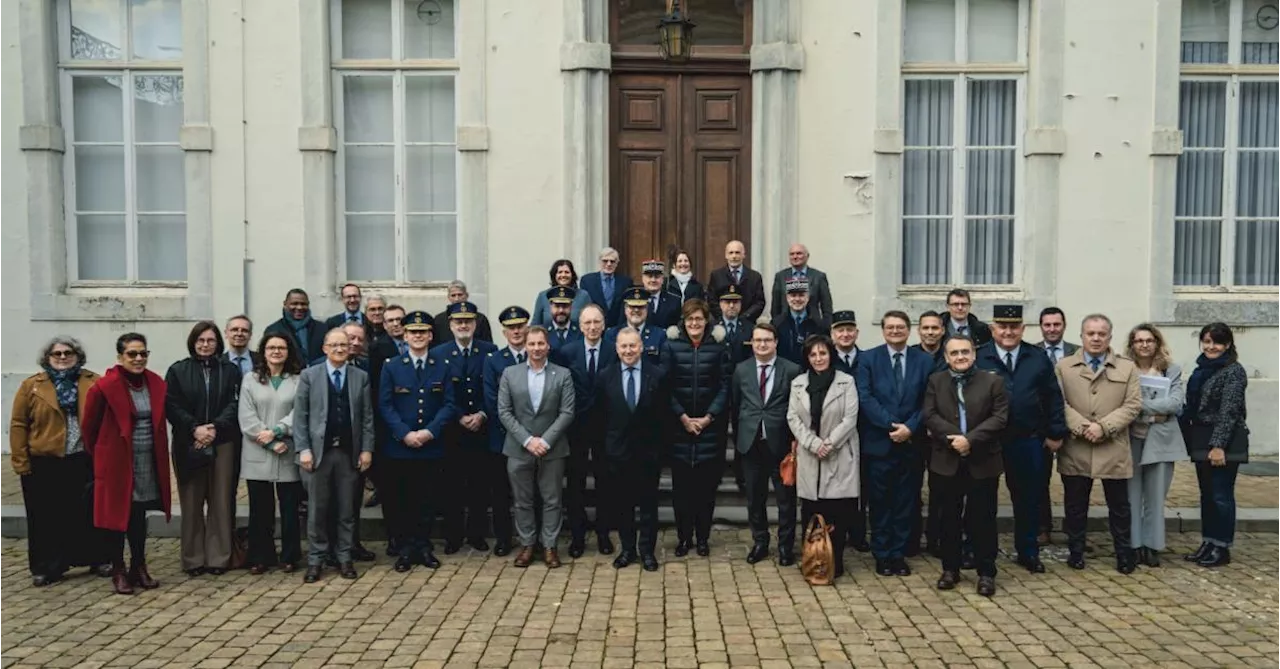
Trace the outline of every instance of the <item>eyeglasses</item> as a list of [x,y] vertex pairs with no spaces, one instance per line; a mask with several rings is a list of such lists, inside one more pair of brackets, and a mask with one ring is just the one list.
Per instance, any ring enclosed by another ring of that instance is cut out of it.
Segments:
[[601,262],[607,264],[617,264],[619,259],[615,258],[604,258],[606,259],[601,259]]
[[269,346],[265,348],[265,351],[270,352],[288,352],[288,346]]
[[132,359],[145,358],[149,358],[150,350],[129,350],[124,352],[125,357]]
[[49,354],[50,357],[57,358],[70,358],[77,357],[77,353],[73,350],[58,350],[56,351],[51,351]]
[[212,346],[216,346],[218,340],[210,338],[200,338],[202,339],[197,339],[195,343],[198,345]]
[[764,338],[766,339],[758,338],[754,338],[751,340],[753,344],[763,344],[774,343],[776,339],[770,338]]

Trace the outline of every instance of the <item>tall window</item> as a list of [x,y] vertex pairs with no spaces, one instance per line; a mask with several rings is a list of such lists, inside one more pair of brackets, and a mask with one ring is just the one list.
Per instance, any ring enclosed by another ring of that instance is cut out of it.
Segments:
[[1021,101],[1026,62],[1026,4],[1019,0],[904,0],[904,113],[902,283],[908,285],[997,285],[1014,283],[1015,229],[1019,207],[1017,192],[1020,168],[1018,149],[1022,130]]
[[1178,160],[1175,223],[1174,285],[1182,286],[1277,286],[1280,282],[1277,263],[1280,208],[1278,121],[1277,66],[1280,60],[1277,38],[1277,14],[1274,0],[1182,0],[1182,73],[1180,89],[1179,127],[1183,134],[1183,152]]
[[333,0],[335,99],[340,137],[339,195],[345,230],[346,279],[401,284],[449,281],[457,276],[457,156],[455,110],[455,79],[458,69],[455,44],[455,5],[451,0]]
[[63,0],[58,3],[59,59],[63,123],[67,138],[65,168],[68,228],[68,266],[73,280],[80,282],[185,282],[187,275],[184,154],[178,142],[183,119],[182,38],[181,0]]

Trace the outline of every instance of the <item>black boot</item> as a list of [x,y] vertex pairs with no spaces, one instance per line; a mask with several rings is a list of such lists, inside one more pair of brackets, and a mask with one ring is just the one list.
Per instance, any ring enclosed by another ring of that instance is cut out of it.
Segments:
[[1202,558],[1196,562],[1198,565],[1204,567],[1211,567],[1224,566],[1230,564],[1230,553],[1228,548],[1214,545],[1211,545]]
[[1207,542],[1202,542],[1196,551],[1191,554],[1184,556],[1183,560],[1190,562],[1197,562],[1203,558],[1211,546]]

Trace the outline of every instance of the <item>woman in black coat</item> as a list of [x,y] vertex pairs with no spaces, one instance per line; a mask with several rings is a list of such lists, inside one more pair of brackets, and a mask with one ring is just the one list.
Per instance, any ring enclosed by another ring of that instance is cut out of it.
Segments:
[[669,380],[673,415],[677,417],[671,441],[671,461],[673,484],[673,504],[678,534],[676,557],[687,555],[696,531],[697,553],[701,556],[710,555],[709,538],[716,490],[722,474],[728,413],[728,383],[732,372],[727,351],[723,345],[724,329],[717,325],[711,331],[711,313],[705,301],[693,298],[683,305],[681,324],[668,328],[664,362]]
[[665,284],[665,290],[679,298],[681,305],[692,299],[707,299],[705,288],[694,276],[690,256],[686,251],[677,250],[672,258],[671,264],[672,270]]

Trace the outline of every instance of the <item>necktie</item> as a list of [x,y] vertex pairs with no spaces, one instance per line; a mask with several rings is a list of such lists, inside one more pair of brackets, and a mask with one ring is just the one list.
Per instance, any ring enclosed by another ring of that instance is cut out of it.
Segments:
[[733,339],[736,335],[736,322],[729,322],[726,329],[729,339]]
[[587,366],[588,376],[593,381],[596,375],[596,348],[592,348],[588,350],[589,357]]
[[470,347],[468,347],[463,349],[462,354],[463,352],[464,364],[469,360],[470,352]]
[[732,280],[734,284],[738,284],[740,281],[740,277],[741,269],[731,269]]
[[658,308],[658,295],[653,295],[650,300],[650,306],[649,308],[651,313],[656,313]]
[[846,366],[851,367],[853,366],[852,357],[850,354],[845,354],[843,357]]
[[1097,373],[1102,363],[1102,360],[1098,358],[1091,358],[1089,362],[1093,372]]
[[1048,349],[1049,356],[1053,362],[1057,363],[1058,359],[1058,345],[1051,345]]
[[342,391],[342,374],[340,370],[335,370],[332,374],[334,389],[338,391]]
[[967,335],[968,326],[958,326],[957,328],[957,332],[962,335]]
[[1006,352],[1004,358],[1005,365],[1010,372],[1014,372],[1014,365],[1012,355],[1010,352]]
[[349,314],[347,318],[347,322],[350,323],[354,323],[358,322],[358,316],[355,314]]
[[797,337],[799,337],[801,333],[801,329],[802,319],[799,317],[793,317],[794,325]]
[[244,356],[236,356],[233,361],[239,369],[243,372],[245,371],[244,364]]
[[893,371],[896,383],[900,383],[904,378],[904,373],[903,354],[899,352],[893,354]]
[[417,372],[422,372],[424,369],[424,361],[420,359],[416,361],[415,367]]
[[762,403],[767,400],[766,389],[768,377],[768,370],[771,365],[760,365],[759,392]]
[[403,342],[397,342],[396,345],[399,355],[404,355],[407,349],[407,345]]
[[630,408],[634,410],[637,404],[635,377],[634,372],[636,371],[635,367],[628,367],[627,369],[628,375],[626,387],[626,400]]
[[516,360],[517,364],[521,364],[525,362],[525,354],[522,352],[516,354]]
[[793,269],[793,278],[801,278],[803,275],[801,271],[799,270]]
[[614,291],[613,278],[611,274],[606,274],[602,276],[603,289],[605,300],[607,305],[611,305],[612,303]]

